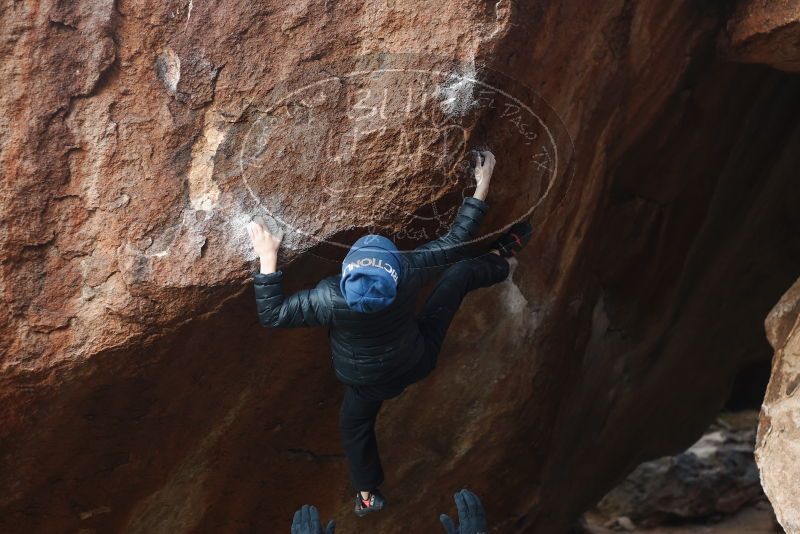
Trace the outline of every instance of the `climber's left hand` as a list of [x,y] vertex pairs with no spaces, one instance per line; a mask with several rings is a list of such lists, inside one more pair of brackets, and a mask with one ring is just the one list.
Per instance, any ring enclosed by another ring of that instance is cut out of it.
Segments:
[[247,231],[257,255],[261,258],[270,258],[276,256],[284,234],[276,235],[272,234],[264,225],[255,221],[253,221],[247,224]]
[[295,512],[291,528],[291,534],[334,534],[335,527],[335,523],[332,519],[328,524],[324,532],[321,526],[319,512],[313,505],[303,505],[300,509]]
[[490,184],[496,161],[494,154],[488,150],[474,152],[476,159],[474,170],[476,183],[476,190],[473,196],[481,200],[485,200],[488,193]]

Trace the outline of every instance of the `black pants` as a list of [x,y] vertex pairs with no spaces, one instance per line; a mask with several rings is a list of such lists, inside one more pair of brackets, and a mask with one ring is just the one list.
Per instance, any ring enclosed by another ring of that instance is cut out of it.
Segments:
[[343,447],[350,467],[351,481],[357,491],[370,491],[376,489],[384,479],[374,427],[377,416],[383,401],[400,395],[407,386],[424,378],[436,367],[438,356],[448,328],[465,295],[471,290],[492,285],[507,279],[510,264],[505,259],[495,254],[487,253],[476,257],[464,260],[450,266],[445,270],[426,303],[418,321],[425,345],[424,354],[419,363],[405,375],[388,384],[365,386],[347,386],[340,412],[340,433]]

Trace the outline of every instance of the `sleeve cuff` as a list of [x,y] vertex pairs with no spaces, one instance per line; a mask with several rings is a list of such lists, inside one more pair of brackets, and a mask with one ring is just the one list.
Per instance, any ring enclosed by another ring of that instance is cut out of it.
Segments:
[[281,282],[283,277],[283,272],[279,270],[272,273],[265,274],[258,271],[253,272],[252,275],[255,283],[260,284],[269,284],[279,282]]
[[470,205],[480,210],[485,213],[488,209],[489,205],[486,202],[475,197],[469,196],[471,197],[465,197],[463,203],[465,205]]

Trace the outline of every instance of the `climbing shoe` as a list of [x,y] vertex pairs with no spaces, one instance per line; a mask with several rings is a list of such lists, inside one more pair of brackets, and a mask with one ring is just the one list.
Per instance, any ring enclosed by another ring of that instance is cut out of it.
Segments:
[[532,232],[532,227],[530,223],[526,221],[522,221],[515,224],[504,234],[493,243],[489,248],[497,249],[502,257],[507,258],[514,256],[520,250],[529,242]]
[[357,492],[355,499],[355,506],[354,511],[358,517],[363,517],[372,512],[380,511],[386,505],[385,500],[381,494],[376,490],[371,492],[370,493],[370,497],[365,500],[361,497],[361,492]]

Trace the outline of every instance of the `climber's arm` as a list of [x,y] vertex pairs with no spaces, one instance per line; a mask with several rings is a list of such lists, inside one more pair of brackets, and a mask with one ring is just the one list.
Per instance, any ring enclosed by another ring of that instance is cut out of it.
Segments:
[[277,269],[277,257],[282,235],[276,236],[272,234],[262,225],[256,222],[248,224],[247,230],[260,261],[260,272],[253,274],[258,316],[261,324],[268,327],[324,326],[330,323],[332,311],[329,285],[323,280],[313,289],[300,291],[288,296],[283,294],[283,272]]
[[332,313],[330,290],[324,279],[313,289],[299,291],[288,296],[284,295],[282,286],[283,272],[279,270],[271,273],[254,273],[254,286],[258,317],[261,324],[266,327],[283,327],[324,326],[330,324]]
[[488,209],[488,204],[477,197],[465,197],[454,221],[446,234],[441,237],[421,245],[408,254],[413,268],[426,269],[446,266],[464,258],[466,251],[465,245],[477,236],[480,225]]
[[488,209],[488,205],[485,201],[488,191],[495,160],[491,152],[486,151],[480,154],[484,157],[484,162],[478,161],[475,168],[476,190],[474,196],[465,198],[453,223],[447,233],[443,236],[418,247],[408,255],[412,268],[418,269],[422,272],[429,271],[431,275],[437,274],[440,268],[456,262],[464,258],[467,252],[466,245],[477,236],[480,225]]

